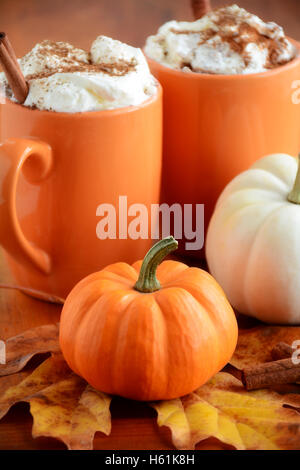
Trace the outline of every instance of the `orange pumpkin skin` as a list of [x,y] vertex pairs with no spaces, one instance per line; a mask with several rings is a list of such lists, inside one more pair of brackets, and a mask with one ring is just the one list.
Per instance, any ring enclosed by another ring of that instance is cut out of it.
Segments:
[[69,295],[63,308],[60,325],[60,347],[70,368],[98,390],[136,400],[155,400],[170,399],[185,395],[195,390],[221,369],[230,359],[236,346],[238,329],[234,313],[221,288],[209,273],[197,268],[191,268],[180,262],[169,260],[163,262],[157,269],[157,278],[161,284],[161,288],[151,293],[141,293],[134,289],[142,262],[137,262],[131,266],[125,263],[116,263],[82,280]]

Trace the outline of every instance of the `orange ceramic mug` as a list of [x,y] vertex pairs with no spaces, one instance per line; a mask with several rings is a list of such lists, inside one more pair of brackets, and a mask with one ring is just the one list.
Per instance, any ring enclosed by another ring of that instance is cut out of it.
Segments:
[[10,267],[18,284],[65,297],[76,282],[88,274],[116,261],[132,262],[137,259],[142,258],[151,245],[151,239],[118,238],[98,239],[96,232],[98,218],[96,212],[100,204],[109,204],[116,208],[116,225],[119,215],[119,196],[127,196],[127,205],[143,204],[149,209],[150,205],[159,202],[161,167],[162,117],[162,88],[158,86],[158,93],[140,105],[112,110],[71,114],[32,110],[7,100],[1,105],[0,162],[0,242],[5,249]]
[[[189,73],[175,70],[148,59],[151,70],[164,88],[164,140],[162,186],[162,201],[170,205],[174,203],[185,204],[205,204],[204,208],[205,226],[207,227],[217,199],[226,184],[236,175],[247,168],[257,159],[267,154],[278,152],[288,153],[296,156],[300,148],[300,106],[292,103],[292,83],[296,80],[300,80],[300,56],[287,64],[264,73],[245,75],[220,75]],[[183,241],[179,243],[180,249],[184,249]],[[203,250],[197,254],[203,255]],[[299,44],[292,42],[299,48]]]

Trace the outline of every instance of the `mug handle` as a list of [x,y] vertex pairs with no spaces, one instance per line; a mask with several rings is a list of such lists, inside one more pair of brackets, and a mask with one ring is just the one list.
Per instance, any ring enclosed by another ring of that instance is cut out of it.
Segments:
[[45,274],[49,274],[51,270],[51,258],[46,252],[37,247],[26,238],[23,233],[17,216],[16,201],[16,195],[19,176],[22,170],[24,164],[28,158],[34,158],[35,163],[33,174],[30,178],[31,183],[36,183],[48,177],[52,167],[52,150],[49,145],[41,141],[32,139],[15,138],[9,139],[0,145],[0,241],[2,245],[8,252],[17,261],[23,264],[28,262]]

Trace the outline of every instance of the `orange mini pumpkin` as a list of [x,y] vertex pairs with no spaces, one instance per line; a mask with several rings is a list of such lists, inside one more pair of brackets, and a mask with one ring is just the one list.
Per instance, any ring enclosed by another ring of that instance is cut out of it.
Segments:
[[169,260],[160,263],[166,255],[178,247],[173,237],[167,237],[154,245],[145,256],[143,264],[140,260],[131,266],[122,262],[110,265],[104,269],[85,278],[71,291],[63,308],[60,325],[60,343],[63,354],[70,368],[94,387],[104,392],[138,400],[155,400],[170,399],[190,393],[203,384],[229,361],[234,351],[237,340],[237,323],[234,313],[221,288],[209,273],[195,267],[191,268],[180,262]]

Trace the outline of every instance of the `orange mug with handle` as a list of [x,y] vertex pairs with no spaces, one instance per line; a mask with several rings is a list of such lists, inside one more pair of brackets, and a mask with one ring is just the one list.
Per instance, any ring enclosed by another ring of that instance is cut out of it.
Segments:
[[159,84],[157,94],[140,105],[110,110],[70,114],[33,110],[6,100],[0,107],[0,239],[16,282],[22,286],[40,290],[59,296],[66,296],[75,284],[88,274],[116,261],[132,262],[142,257],[152,244],[150,238],[132,239],[123,235],[120,239],[117,233],[108,238],[97,236],[97,209],[100,204],[108,204],[115,209],[116,225],[119,219],[119,196],[126,196],[128,206],[136,203],[145,205],[149,211],[151,205],[159,202],[161,170],[162,124],[162,93]]
[[[221,75],[190,73],[174,70],[151,59],[147,58],[153,75],[160,81],[164,91],[163,101],[164,107],[164,135],[162,189],[162,201],[170,205],[175,203],[184,204],[204,204],[205,232],[217,199],[223,189],[232,178],[247,168],[259,158],[267,154],[281,152],[296,156],[300,149],[300,105],[293,104],[292,95],[296,90],[292,88],[300,78],[300,55],[285,65],[263,73],[244,75]],[[191,250],[185,253],[204,257],[204,250],[197,251]],[[184,252],[186,239],[179,241],[179,249]],[[299,44],[292,40],[296,46],[300,52]]]

